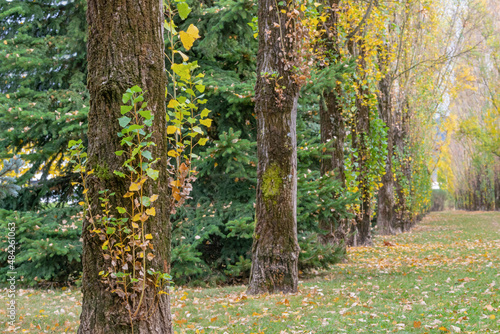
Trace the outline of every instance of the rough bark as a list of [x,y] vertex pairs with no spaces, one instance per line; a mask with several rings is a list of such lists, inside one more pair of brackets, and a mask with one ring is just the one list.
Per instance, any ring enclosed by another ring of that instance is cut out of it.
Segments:
[[[339,90],[326,92],[320,107],[321,142],[324,144],[330,143],[329,148],[329,155],[321,160],[321,175],[333,172],[341,187],[345,187],[344,149],[345,133],[345,125],[342,113],[342,108],[339,102]],[[319,227],[325,232],[319,235],[319,241],[323,244],[339,245],[346,241],[347,230],[346,221],[342,220],[338,214],[335,214],[330,221],[319,221]]]
[[[356,101],[356,105],[357,113],[355,119],[355,130],[352,134],[353,147],[357,150],[358,154],[355,160],[357,164],[357,169],[359,172],[359,188],[361,196],[361,203],[360,212],[356,219],[355,224],[353,227],[354,232],[351,243],[354,246],[368,246],[372,244],[371,231],[371,196],[369,186],[368,177],[369,171],[367,163],[369,152],[368,143],[368,139],[370,128],[370,107],[363,97],[368,95],[369,91],[363,87],[362,79],[359,79],[358,86],[360,87]],[[363,69],[366,67],[365,58],[365,52],[361,39],[357,44],[359,55],[359,69]],[[354,43],[350,42],[350,53],[355,56]]]
[[353,135],[354,146],[358,152],[358,156],[355,161],[358,163],[359,177],[360,181],[359,188],[361,195],[361,204],[360,213],[356,218],[356,224],[354,227],[354,232],[352,244],[354,246],[368,246],[372,244],[371,231],[371,196],[368,184],[368,174],[369,172],[366,160],[368,159],[368,148],[367,137],[369,134],[370,123],[369,114],[369,107],[362,98],[357,98],[356,104],[358,112],[357,114],[356,131]]
[[297,291],[298,279],[298,257],[300,248],[297,239],[296,201],[297,191],[296,114],[299,87],[294,78],[290,62],[296,51],[295,38],[290,38],[294,32],[294,25],[280,9],[286,9],[286,5],[277,7],[275,0],[259,0],[259,48],[257,60],[257,73],[258,77],[256,87],[255,108],[258,120],[258,171],[256,214],[256,225],[252,253],[252,267],[248,293],[252,294],[281,292],[286,293],[293,293]]
[[379,97],[379,112],[388,129],[387,134],[387,154],[385,172],[381,180],[383,186],[379,189],[378,196],[378,201],[377,222],[378,230],[381,235],[388,235],[397,233],[394,227],[394,176],[392,171],[393,165],[392,159],[393,157],[393,144],[394,130],[393,113],[391,101],[391,78],[389,73],[379,82],[379,88],[380,92]]
[[[407,148],[408,134],[408,113],[406,109],[406,102],[404,102],[401,107],[396,110],[395,115],[395,126],[393,147],[395,150],[394,154],[397,155],[400,162],[400,172],[402,177],[407,178],[409,172],[407,164],[403,159]],[[394,227],[397,233],[405,232],[409,223],[409,210],[408,205],[404,191],[404,180],[400,177],[395,180],[395,190],[397,199],[394,208],[394,220],[395,218]],[[409,182],[409,179],[405,180]]]
[[[321,142],[328,145],[328,156],[321,159],[321,175],[333,172],[335,177],[339,182],[341,187],[345,187],[344,153],[345,131],[345,124],[342,113],[342,107],[340,103],[340,87],[334,84],[332,89],[327,89],[321,98],[319,110],[320,114]],[[339,11],[339,0],[326,1],[326,5],[330,12],[325,23],[326,27],[325,40],[325,50],[332,62],[336,58],[340,56],[338,51],[337,38],[338,31],[337,30]],[[319,228],[325,232],[319,235],[319,242],[323,244],[339,245],[345,241],[347,230],[346,222],[341,220],[338,214],[335,214],[331,220],[327,221],[323,220],[319,222]]]
[[[160,171],[157,182],[147,182],[144,187],[146,193],[160,195],[155,204],[156,215],[145,222],[146,233],[152,233],[155,258],[151,267],[165,272],[169,271],[170,233],[169,219],[170,213],[166,152],[165,95],[166,80],[164,60],[163,21],[162,2],[158,0],[88,0],[87,19],[89,28],[88,47],[88,88],[91,96],[89,116],[88,149],[88,165],[98,171],[87,180],[92,212],[99,213],[99,191],[106,189],[117,194],[110,199],[113,206],[129,207],[129,200],[122,197],[128,187],[127,181],[114,175],[113,170],[120,170],[125,157],[117,157],[114,152],[122,149],[117,134],[121,129],[117,120],[121,116],[122,94],[133,85],[139,85],[146,91],[145,98],[154,117],[153,127],[148,130],[153,132],[152,140],[157,144],[151,150],[154,157],[161,158],[154,167]],[[89,231],[89,222],[85,219],[83,229],[83,279],[82,283],[83,301],[79,334],[139,333],[172,334],[169,295],[159,295],[148,286],[145,295],[146,305],[155,304],[147,316],[143,310],[131,321],[121,299],[109,291],[98,274],[102,270],[107,271],[107,263],[103,258],[100,240]]]

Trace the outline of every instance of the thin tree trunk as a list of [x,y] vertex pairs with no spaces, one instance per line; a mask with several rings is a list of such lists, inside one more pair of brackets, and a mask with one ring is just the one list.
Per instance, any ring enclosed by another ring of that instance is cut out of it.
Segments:
[[368,156],[368,149],[367,138],[369,134],[370,123],[369,120],[369,106],[365,104],[362,98],[357,98],[357,112],[356,132],[352,135],[354,140],[355,146],[358,152],[358,157],[357,159],[360,182],[359,189],[361,193],[361,206],[360,213],[356,220],[354,239],[352,243],[355,246],[368,246],[372,244],[371,233],[371,196],[368,184],[368,179],[367,177],[369,172],[367,164]]
[[407,128],[405,111],[406,101],[400,105],[399,110],[396,110],[395,117],[395,127],[393,148],[396,150],[395,154],[398,157],[400,166],[399,175],[395,182],[395,189],[397,197],[397,200],[395,204],[395,219],[394,226],[397,233],[401,233],[405,231],[405,227],[408,223],[408,211],[407,200],[404,189],[404,184],[409,180],[404,180],[407,174],[406,169],[407,169],[405,159],[407,135]]
[[[329,145],[328,150],[329,156],[321,160],[321,174],[325,175],[333,172],[335,177],[343,188],[345,187],[344,151],[345,133],[345,124],[342,113],[342,107],[340,103],[340,87],[335,84],[333,89],[325,91],[320,101],[320,113],[321,143]],[[325,51],[329,56],[332,65],[336,57],[340,57],[338,50],[337,39],[337,30],[339,10],[339,0],[327,1],[326,5],[330,12],[325,23],[327,30],[325,34]],[[325,232],[319,235],[319,241],[323,244],[327,244],[338,245],[345,241],[347,230],[346,222],[341,220],[338,214],[334,214],[330,221],[319,221],[319,228]]]
[[[356,223],[353,229],[354,234],[351,242],[353,246],[366,246],[371,245],[372,241],[371,234],[371,196],[369,187],[368,176],[369,171],[367,164],[369,156],[368,143],[368,139],[370,128],[370,108],[364,97],[370,93],[363,86],[362,79],[359,79],[358,85],[360,90],[356,99],[356,105],[357,113],[355,117],[355,130],[352,134],[353,145],[356,149],[358,154],[355,160],[357,164],[357,169],[359,172],[359,188],[361,195],[361,206],[359,215],[356,218]],[[362,39],[357,43],[360,58],[359,63],[360,69],[364,69],[365,65],[365,52],[362,43]],[[350,51],[352,55],[356,55],[354,48],[354,43],[350,41]]]
[[[121,116],[122,94],[133,85],[138,85],[146,91],[145,98],[154,117],[153,125],[149,130],[156,145],[150,148],[154,157],[160,159],[154,166],[160,173],[156,182],[147,182],[143,187],[145,193],[160,195],[155,203],[156,215],[145,222],[145,231],[153,235],[152,244],[155,257],[152,262],[153,269],[169,272],[170,240],[170,204],[168,187],[165,106],[165,97],[166,78],[164,60],[163,21],[163,6],[160,0],[88,0],[87,22],[89,27],[88,48],[88,88],[90,93],[88,166],[100,172],[92,174],[87,181],[92,213],[100,213],[99,191],[107,189],[117,194],[110,199],[112,206],[129,207],[130,200],[123,197],[129,187],[127,181],[113,174],[113,170],[121,170],[125,157],[117,157],[114,152],[122,149],[117,133],[121,130],[117,119]],[[102,334],[139,333],[172,334],[169,295],[158,295],[154,288],[146,284],[145,304],[152,307],[146,311],[143,307],[136,317],[131,320],[122,299],[107,289],[107,285],[100,280],[99,271],[106,271],[109,264],[104,260],[101,247],[102,243],[97,236],[89,231],[89,221],[85,219],[83,229],[83,301],[79,334]]]
[[299,87],[294,78],[290,61],[297,50],[294,35],[294,24],[281,9],[287,9],[286,4],[277,7],[277,2],[273,0],[259,0],[259,48],[257,60],[257,77],[255,107],[258,120],[258,172],[256,214],[256,224],[252,254],[252,266],[248,292],[250,294],[285,292],[292,293],[297,291],[298,279],[298,257],[300,248],[297,239],[296,201],[297,189],[296,115]]
[[[345,125],[342,113],[342,108],[339,102],[339,90],[326,92],[320,104],[321,143],[325,144],[330,143],[330,153],[328,157],[321,160],[321,174],[334,173],[334,177],[338,180],[341,187],[345,187],[344,149],[345,133]],[[324,244],[339,245],[346,241],[347,230],[346,221],[342,220],[338,214],[334,214],[330,221],[319,221],[319,228],[325,232],[319,236],[320,243]]]
[[385,173],[382,178],[383,186],[379,189],[378,196],[377,224],[379,233],[385,235],[395,234],[397,232],[394,228],[394,176],[392,171],[393,165],[392,161],[393,155],[393,138],[394,128],[391,99],[391,78],[388,73],[379,83],[380,94],[379,97],[379,109],[382,120],[384,121],[388,129],[387,134],[387,156],[386,160]]

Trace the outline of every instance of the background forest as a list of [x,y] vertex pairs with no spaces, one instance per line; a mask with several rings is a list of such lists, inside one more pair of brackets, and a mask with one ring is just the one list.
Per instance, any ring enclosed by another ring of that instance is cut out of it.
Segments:
[[[297,51],[302,57],[297,66],[303,84],[298,102],[297,131],[298,188],[297,201],[298,236],[300,247],[299,270],[304,271],[325,267],[342,259],[346,246],[370,245],[373,234],[392,234],[407,231],[432,209],[498,210],[500,206],[500,63],[500,9],[495,0],[409,0],[393,2],[338,1],[328,6],[319,2],[306,2],[300,7],[306,42]],[[4,160],[0,176],[0,233],[5,237],[8,222],[17,222],[20,247],[16,263],[25,284],[79,282],[81,271],[81,202],[83,189],[73,184],[81,181],[67,150],[70,140],[87,141],[89,95],[86,89],[86,1],[0,1],[0,155]],[[250,0],[190,1],[178,8],[190,9],[187,19],[176,18],[177,30],[186,30],[194,23],[201,37],[183,53],[205,74],[203,92],[212,121],[207,124],[208,141],[193,150],[193,166],[198,172],[188,199],[172,216],[172,276],[176,284],[209,285],[247,282],[250,271],[252,239],[254,234],[257,173],[257,126],[255,110],[256,61],[258,45],[257,4]],[[4,281],[7,270],[7,253],[2,251],[0,277]],[[94,170],[101,176],[110,172],[104,168]],[[166,40],[166,53],[173,46]]]

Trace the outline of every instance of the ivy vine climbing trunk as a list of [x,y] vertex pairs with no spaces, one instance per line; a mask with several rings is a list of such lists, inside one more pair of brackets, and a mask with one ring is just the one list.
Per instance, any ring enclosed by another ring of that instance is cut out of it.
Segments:
[[297,291],[298,279],[298,257],[300,248],[297,239],[296,201],[297,191],[296,117],[299,88],[292,66],[298,45],[294,19],[292,14],[293,2],[285,3],[272,0],[259,0],[258,18],[259,26],[259,47],[257,59],[257,76],[255,106],[258,122],[258,173],[256,211],[256,223],[252,253],[252,266],[248,292],[250,294],[285,292],[292,293]]
[[[352,229],[354,233],[350,243],[354,246],[368,246],[372,244],[371,231],[371,202],[372,196],[370,191],[369,178],[369,164],[368,166],[369,157],[370,107],[367,100],[370,93],[363,82],[366,74],[366,54],[363,43],[363,38],[357,44],[352,43],[350,49],[351,56],[359,54],[359,58],[357,70],[358,72],[358,84],[359,90],[357,94],[355,103],[357,111],[354,120],[352,138],[352,142],[357,154],[354,158],[356,166],[356,170],[359,174],[360,210],[356,218],[355,224]],[[356,44],[357,49],[353,49]]]
[[[99,191],[107,189],[116,194],[109,199],[113,208],[130,206],[130,199],[122,196],[127,192],[129,184],[126,179],[114,175],[113,170],[121,171],[125,156],[116,157],[115,152],[121,149],[120,139],[117,135],[121,130],[118,120],[121,116],[122,94],[133,85],[138,85],[146,91],[145,98],[155,118],[148,132],[153,132],[152,139],[156,145],[149,148],[153,156],[160,159],[154,164],[160,175],[156,181],[147,181],[143,186],[144,193],[159,195],[155,204],[156,216],[149,217],[142,232],[152,235],[151,245],[154,256],[151,268],[163,272],[169,272],[170,228],[169,224],[170,206],[168,186],[165,105],[165,93],[166,81],[164,57],[163,22],[163,6],[161,1],[155,0],[88,0],[87,20],[88,24],[88,87],[91,99],[90,103],[88,141],[88,169],[94,169],[94,173],[88,177],[87,184],[93,216],[100,214]],[[98,274],[102,271],[108,271],[109,261],[104,259],[101,248],[102,243],[95,233],[90,233],[90,221],[85,218],[83,228],[83,279],[82,283],[83,301],[79,334],[106,334],[113,333],[172,334],[169,296],[165,294],[159,295],[150,284],[146,284],[143,307],[132,317],[119,296],[109,290]],[[110,213],[117,215],[116,210]]]

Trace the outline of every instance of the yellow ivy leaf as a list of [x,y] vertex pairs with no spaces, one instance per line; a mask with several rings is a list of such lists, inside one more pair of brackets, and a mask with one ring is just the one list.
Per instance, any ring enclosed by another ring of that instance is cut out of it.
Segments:
[[167,107],[170,108],[174,108],[178,106],[179,104],[179,102],[177,100],[171,99],[169,102]]
[[129,189],[129,191],[136,191],[140,190],[140,185],[136,183],[133,182],[130,186]]
[[179,34],[182,43],[185,49],[188,50],[193,46],[194,41],[200,37],[198,33],[199,31],[197,27],[192,24],[191,23],[186,32],[182,31]]
[[200,115],[201,118],[204,118],[208,116],[210,112],[210,110],[209,110],[205,108],[206,109],[203,109]]
[[109,244],[109,241],[107,240],[103,243],[102,248],[102,249],[106,249],[108,244]]
[[171,151],[168,151],[167,155],[175,158],[176,157],[180,155],[174,150],[169,150]]
[[189,57],[182,52],[180,51],[175,51],[180,54],[183,60],[184,61],[188,61],[189,59]]
[[153,202],[157,200],[158,199],[158,195],[155,194],[150,197],[150,202]]
[[[139,225],[138,224],[133,222],[132,225],[133,228],[139,228]],[[140,219],[140,218],[141,217],[137,218]],[[138,216],[140,215],[135,215]]]
[[136,214],[132,219],[134,221],[139,221],[141,219],[141,215],[140,214]]
[[149,240],[153,239],[153,238],[152,234],[148,234],[144,237]]
[[146,210],[146,214],[150,216],[155,216],[156,214],[155,208],[153,207],[151,208]]
[[212,120],[210,119],[203,119],[205,120],[200,120],[200,122],[201,124],[207,126],[205,127],[209,127],[211,126]]
[[176,126],[168,126],[167,129],[167,134],[174,134],[176,132],[180,132]]
[[188,65],[184,64],[172,64],[172,66],[171,67],[175,74],[177,74],[181,79],[182,80],[189,80],[191,77],[190,71],[190,67]]

